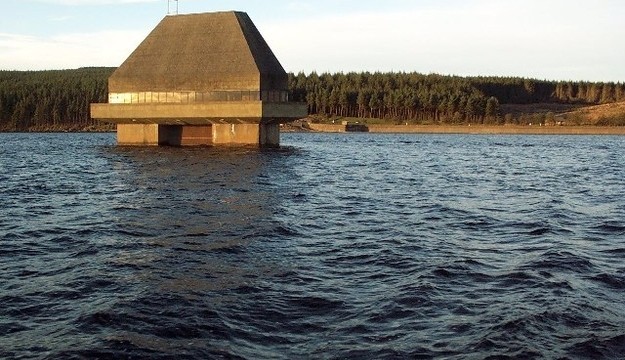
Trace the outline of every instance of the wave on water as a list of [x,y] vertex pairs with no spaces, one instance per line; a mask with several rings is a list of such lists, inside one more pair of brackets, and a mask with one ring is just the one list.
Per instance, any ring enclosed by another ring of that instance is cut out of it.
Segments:
[[292,134],[283,134],[284,147],[277,150],[189,148],[116,148],[112,134],[0,134],[0,194],[3,206],[0,210],[0,357],[27,359],[236,358],[240,359],[345,358],[622,358],[625,354],[625,268],[623,264],[625,224],[625,160],[620,154],[625,140],[619,137],[336,134]]

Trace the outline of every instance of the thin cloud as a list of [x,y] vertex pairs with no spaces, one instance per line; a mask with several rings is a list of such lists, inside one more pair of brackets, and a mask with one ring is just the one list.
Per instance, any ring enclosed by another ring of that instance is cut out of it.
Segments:
[[287,2],[286,8],[287,10],[292,11],[307,12],[312,11],[316,8],[310,2],[304,1],[292,1],[288,3]]
[[[625,50],[617,45],[625,34],[620,20],[612,16],[606,8],[582,6],[578,8],[563,1],[541,2],[530,0],[526,2],[507,2],[483,0],[448,6],[417,7],[400,11],[349,13],[260,24],[259,28],[285,68],[291,71],[406,71],[433,72],[446,74],[520,76],[555,79],[614,81],[622,80],[625,74],[617,64],[625,60]],[[595,26],[589,31],[587,18],[601,18],[601,26]],[[613,69],[610,77],[607,69]]]
[[[119,66],[147,34],[143,31],[103,31],[92,33],[77,33],[65,34],[48,38],[39,37],[16,34],[0,33],[0,62],[5,70],[35,70],[76,68],[87,66]],[[117,41],[120,39],[127,39],[123,42]]]
[[[265,8],[249,13],[287,71],[344,71],[404,71],[433,72],[445,74],[518,76],[570,80],[625,81],[625,47],[619,46],[625,34],[621,16],[625,11],[625,2],[613,0],[598,0],[596,4],[578,0],[528,0],[524,1],[498,0],[456,0],[434,1],[389,0],[388,6],[377,7],[372,0],[363,0],[363,6],[331,11],[330,5],[317,11],[310,11],[311,0],[287,0],[279,7],[290,16],[275,16],[275,12],[265,12]],[[66,38],[43,35],[38,38],[15,36],[11,39],[5,35],[10,32],[31,33],[30,29],[2,30],[5,36],[0,38],[0,67],[51,68],[97,65],[119,65],[155,25],[145,21],[113,25],[117,29],[129,26],[145,29],[145,34],[128,39],[120,31],[116,37],[95,34],[92,43],[75,34]],[[100,4],[163,3],[167,0],[29,0],[35,2],[82,6]],[[204,11],[205,1],[183,0],[192,11]],[[103,20],[102,24],[109,26],[115,21]],[[226,0],[216,0],[215,4],[224,4]],[[50,16],[64,16],[65,11]],[[352,1],[337,2],[346,6]],[[155,10],[149,15],[157,19]],[[230,0],[226,4],[241,4]],[[257,2],[249,9],[259,6]]]
[[64,22],[76,18],[73,16],[58,16],[60,17],[56,17],[50,18],[50,21],[55,22]]
[[138,3],[152,3],[161,1],[163,0],[33,0],[36,2],[61,5],[78,6],[86,5],[88,6],[97,5],[118,5]]

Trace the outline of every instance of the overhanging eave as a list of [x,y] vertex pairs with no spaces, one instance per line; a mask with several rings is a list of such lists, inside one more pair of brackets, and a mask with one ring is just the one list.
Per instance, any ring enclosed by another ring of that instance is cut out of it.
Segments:
[[299,103],[270,103],[259,101],[246,101],[244,102],[216,102],[196,104],[168,104],[150,103],[128,104],[91,104],[91,117],[101,121],[120,124],[124,123],[178,125],[230,124],[243,123],[286,123],[307,116],[307,109],[305,104]]

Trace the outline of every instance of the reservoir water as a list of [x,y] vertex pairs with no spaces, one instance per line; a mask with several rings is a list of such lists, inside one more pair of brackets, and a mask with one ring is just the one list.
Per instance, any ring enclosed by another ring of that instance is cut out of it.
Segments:
[[114,134],[0,134],[0,358],[32,359],[133,358],[351,359],[390,358],[624,358],[625,350],[625,136],[542,136],[311,134],[283,134],[281,150],[195,148],[116,148]]

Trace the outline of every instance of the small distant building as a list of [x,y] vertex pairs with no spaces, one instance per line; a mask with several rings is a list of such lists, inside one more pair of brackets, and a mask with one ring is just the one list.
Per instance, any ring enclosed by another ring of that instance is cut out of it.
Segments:
[[109,78],[109,99],[107,104],[91,104],[91,116],[98,120],[117,124],[117,140],[120,145],[244,145],[279,146],[280,124],[308,116],[305,104],[288,102],[288,77],[285,71],[247,14],[242,12],[209,13],[166,16],[120,67]]

